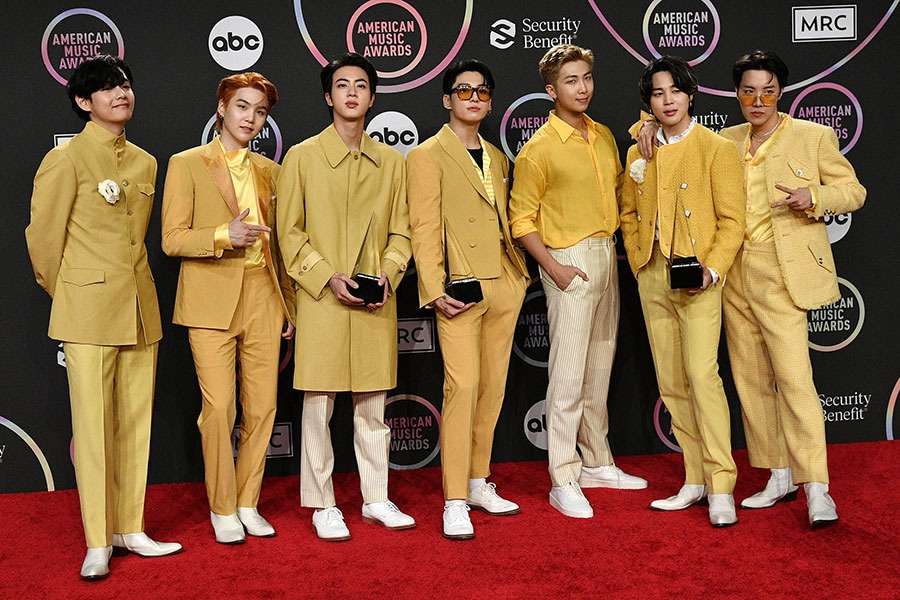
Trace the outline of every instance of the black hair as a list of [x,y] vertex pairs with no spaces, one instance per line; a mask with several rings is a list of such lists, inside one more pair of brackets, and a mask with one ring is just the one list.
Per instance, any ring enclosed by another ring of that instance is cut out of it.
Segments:
[[757,50],[749,54],[744,55],[737,59],[733,66],[732,75],[735,88],[739,88],[744,73],[749,70],[762,70],[772,73],[778,81],[779,87],[783,89],[787,84],[789,71],[787,65],[778,55],[773,52],[765,50]]
[[346,66],[353,66],[358,67],[364,70],[367,76],[369,85],[373,95],[378,85],[378,75],[376,70],[370,61],[356,53],[348,52],[340,57],[329,62],[322,70],[320,74],[323,92],[330,94],[332,90],[333,80],[334,73],[339,69]]
[[442,86],[443,92],[446,96],[450,94],[457,77],[462,73],[467,72],[476,72],[483,76],[486,85],[492,90],[495,88],[495,82],[491,71],[487,65],[480,61],[474,59],[470,59],[454,63],[444,72]]
[[[664,55],[647,64],[641,75],[639,83],[639,91],[641,99],[647,108],[650,109],[650,101],[653,91],[653,84],[652,79],[654,74],[660,72],[670,72],[675,86],[684,93],[693,96],[697,93],[699,86],[699,81],[690,65],[682,58]],[[692,117],[694,103],[691,101],[688,108],[688,112]]]
[[90,112],[84,110],[79,107],[76,100],[77,97],[90,99],[93,93],[102,90],[107,90],[122,85],[125,81],[134,82],[130,69],[120,58],[107,54],[94,57],[86,60],[79,65],[72,74],[67,84],[67,92],[72,108],[80,118],[86,122],[90,120]]

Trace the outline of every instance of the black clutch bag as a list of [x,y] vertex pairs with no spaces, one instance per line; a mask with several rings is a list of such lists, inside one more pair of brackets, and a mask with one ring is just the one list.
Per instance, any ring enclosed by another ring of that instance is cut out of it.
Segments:
[[449,282],[445,285],[445,289],[448,295],[456,300],[467,304],[473,302],[477,303],[483,299],[483,295],[480,281],[476,278],[472,277]]
[[351,278],[360,287],[354,288],[348,285],[347,290],[352,295],[363,300],[367,304],[376,304],[381,302],[384,298],[384,287],[379,284],[379,278],[369,275],[358,273]]
[[695,255],[690,257],[677,257],[672,260],[669,268],[670,276],[670,289],[690,289],[703,287],[703,273],[702,266]]

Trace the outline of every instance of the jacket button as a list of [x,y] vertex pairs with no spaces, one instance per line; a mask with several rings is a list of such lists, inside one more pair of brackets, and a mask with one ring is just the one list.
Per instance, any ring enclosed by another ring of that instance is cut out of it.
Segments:
[[819,264],[824,264],[824,260],[821,258],[819,258],[818,261]]
[[637,222],[642,222],[642,218],[641,215],[638,215],[637,218]]

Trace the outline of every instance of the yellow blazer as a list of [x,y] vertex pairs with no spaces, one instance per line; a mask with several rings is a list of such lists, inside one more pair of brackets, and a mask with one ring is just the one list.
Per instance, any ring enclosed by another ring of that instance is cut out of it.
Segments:
[[420,305],[427,306],[444,293],[446,276],[443,220],[447,221],[460,246],[466,262],[477,279],[494,279],[501,275],[500,237],[504,240],[507,255],[524,279],[529,277],[524,257],[512,241],[507,214],[509,183],[509,161],[499,149],[485,141],[485,149],[489,153],[496,208],[489,202],[487,193],[468,153],[455,133],[445,124],[437,134],[410,151],[407,158],[409,208],[412,233],[412,249],[417,268]]
[[[236,309],[242,285],[245,256],[245,249],[215,250],[214,235],[217,227],[230,221],[240,213],[230,173],[218,141],[214,139],[211,143],[176,154],[170,158],[165,184],[162,209],[162,248],[167,255],[182,258],[176,295],[173,323],[187,326],[224,330],[229,327]],[[250,152],[251,170],[256,191],[261,224],[271,227],[272,233],[262,235],[262,244],[266,265],[276,289],[281,289],[280,300],[285,317],[293,321],[294,290],[281,261],[275,231],[276,195],[273,181],[279,167],[276,163],[256,153]]]
[[[784,194],[775,188],[776,183],[790,188],[809,187],[816,205],[802,214],[783,206],[770,210],[777,254],[786,287],[793,301],[800,309],[815,309],[834,302],[840,297],[835,266],[826,227],[822,217],[850,212],[862,207],[867,192],[859,182],[851,164],[840,152],[837,138],[832,128],[802,120],[795,120],[786,114],[781,114],[785,122],[781,131],[771,139],[765,162],[769,205],[784,198]],[[721,135],[733,142],[742,157],[746,152],[750,130],[749,122],[720,131]]]
[[697,122],[686,138],[674,144],[661,146],[647,165],[642,183],[638,183],[630,174],[632,164],[640,157],[636,144],[629,149],[620,201],[620,218],[625,247],[632,270],[636,275],[651,259],[658,215],[660,247],[665,250],[671,244],[677,192],[678,208],[674,256],[697,256],[707,267],[717,271],[722,282],[743,240],[745,225],[745,208],[741,182],[742,178],[741,164],[733,145]]
[[[138,318],[143,329],[146,344],[157,342],[162,336],[156,289],[149,266],[144,240],[152,209],[157,168],[156,160],[145,151],[127,141],[124,134],[117,136],[89,121],[82,132],[53,149],[45,156],[35,177],[31,206],[31,220],[25,232],[28,249],[36,279],[53,299],[48,334],[53,340],[98,345],[134,345],[137,341]],[[119,200],[112,205],[98,192],[98,183],[108,179],[116,182],[120,190]]]

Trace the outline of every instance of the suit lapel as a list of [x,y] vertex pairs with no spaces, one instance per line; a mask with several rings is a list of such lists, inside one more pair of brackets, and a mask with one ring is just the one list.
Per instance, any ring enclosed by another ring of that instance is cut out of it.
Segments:
[[251,153],[251,170],[257,197],[260,224],[268,226],[269,209],[272,195],[271,191],[270,182],[271,176],[269,166],[261,166],[256,163],[253,153]]
[[237,216],[240,212],[238,206],[230,172],[225,161],[224,155],[219,147],[219,143],[214,139],[211,143],[206,145],[206,152],[202,155],[202,159],[216,187],[219,191],[222,198],[228,206],[234,216]]
[[484,201],[490,203],[487,193],[481,180],[475,171],[472,159],[468,152],[463,146],[456,134],[445,124],[437,134],[438,141],[450,157],[460,168],[477,193],[481,196]]

